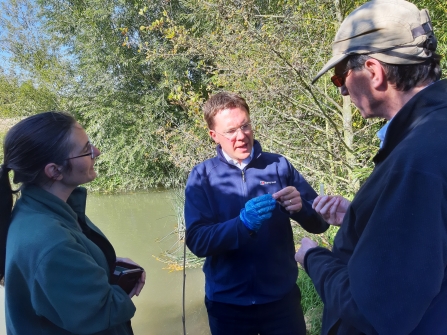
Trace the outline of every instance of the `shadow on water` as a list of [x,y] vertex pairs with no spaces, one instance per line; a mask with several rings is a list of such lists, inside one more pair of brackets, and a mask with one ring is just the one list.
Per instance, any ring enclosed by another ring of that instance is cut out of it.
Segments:
[[[181,271],[170,272],[165,269],[166,265],[158,261],[154,257],[169,249],[175,241],[175,236],[162,239],[176,228],[177,221],[171,194],[167,191],[155,191],[147,193],[104,195],[90,194],[87,203],[87,215],[105,234],[115,248],[117,256],[128,257],[143,266],[147,273],[146,285],[140,296],[133,298],[137,311],[132,323],[136,335],[183,335],[182,318],[182,279],[183,275]],[[187,334],[196,335],[210,335],[209,331],[204,303],[204,275],[200,268],[187,270],[186,289],[186,326]],[[4,306],[4,289],[0,287],[0,335],[5,335]]]

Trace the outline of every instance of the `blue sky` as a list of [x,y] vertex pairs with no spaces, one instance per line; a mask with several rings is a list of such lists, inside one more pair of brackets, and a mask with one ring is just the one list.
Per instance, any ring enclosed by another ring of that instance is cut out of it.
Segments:
[[[39,23],[33,16],[35,12],[34,8],[35,0],[16,0],[12,2],[18,5],[16,11],[20,15],[16,15],[21,19],[14,18],[13,22],[19,21],[18,25],[24,26],[22,38],[25,36],[24,40],[32,41],[39,37],[38,29],[32,29],[40,26]],[[4,26],[4,21],[9,19],[6,15],[8,15],[9,10],[15,7],[8,7],[10,2],[9,0],[0,0],[0,65],[6,74],[12,72],[18,75],[23,75],[23,71],[16,67],[12,67],[10,60],[13,55],[8,50],[7,31]],[[19,30],[16,34],[20,34]]]
[[[4,42],[5,34],[5,29],[1,26],[1,19],[0,21],[0,66],[3,70],[3,71],[7,73],[11,71],[11,67],[9,59],[10,59],[11,55],[4,47],[6,43]],[[7,4],[9,2],[5,0],[0,0],[0,19],[4,18],[5,12],[3,9]]]

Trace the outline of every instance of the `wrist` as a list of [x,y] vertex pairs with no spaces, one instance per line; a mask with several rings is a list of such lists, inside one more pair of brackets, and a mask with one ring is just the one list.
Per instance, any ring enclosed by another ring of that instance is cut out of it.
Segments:
[[243,208],[240,212],[240,216],[239,214],[240,219],[245,226],[245,227],[251,231],[256,232],[259,230],[260,226],[260,224],[256,222],[252,222],[248,217],[247,219],[247,214],[245,208]]
[[306,250],[305,255],[304,253],[303,261],[302,265],[307,274],[308,272],[309,274],[308,267],[308,258],[312,253],[312,251],[316,251],[318,247],[319,246],[311,248],[310,248]]

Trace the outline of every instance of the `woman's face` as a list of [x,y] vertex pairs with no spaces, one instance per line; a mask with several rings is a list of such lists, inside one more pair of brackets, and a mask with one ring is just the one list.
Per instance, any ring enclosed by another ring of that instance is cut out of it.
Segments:
[[[73,127],[69,140],[71,143],[73,148],[68,156],[72,167],[71,171],[63,173],[63,178],[61,181],[70,187],[75,187],[82,184],[87,183],[95,179],[97,174],[94,168],[96,157],[100,155],[100,151],[89,142],[89,139],[84,129],[77,122]],[[91,156],[92,149],[94,158]]]

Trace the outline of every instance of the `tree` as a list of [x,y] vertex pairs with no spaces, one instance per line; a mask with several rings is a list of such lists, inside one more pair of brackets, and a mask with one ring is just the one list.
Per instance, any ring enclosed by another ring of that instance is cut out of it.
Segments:
[[19,83],[19,80],[15,77],[5,74],[0,71],[0,117],[5,118],[15,118],[34,114],[40,111],[51,110],[55,109],[57,104],[57,97],[45,87],[35,87],[32,81],[30,80]]
[[[323,181],[329,192],[352,196],[372,168],[371,159],[379,145],[374,133],[383,121],[364,121],[348,98],[342,98],[325,76],[315,85],[310,84],[311,79],[330,56],[330,43],[343,17],[364,1],[342,0],[327,1],[313,0],[300,1],[296,0],[211,0],[206,2],[195,0],[159,0],[153,1],[131,0],[38,0],[38,8],[33,0],[3,0],[3,10],[0,23],[7,33],[2,35],[3,46],[13,55],[12,60],[19,68],[17,86],[27,83],[53,101],[52,106],[74,113],[103,151],[99,164],[100,176],[95,187],[106,189],[135,189],[181,182],[194,164],[214,154],[214,146],[207,134],[200,107],[210,94],[220,90],[240,92],[249,102],[256,127],[256,137],[262,141],[265,149],[284,154],[316,187]],[[445,5],[438,0],[428,0],[424,2],[441,24],[436,25],[440,43],[446,39],[445,24]]]
[[165,153],[170,151],[172,144],[166,140],[178,121],[189,117],[182,106],[177,104],[170,99],[182,82],[188,82],[188,59],[159,57],[148,61],[140,46],[149,44],[155,48],[164,41],[159,39],[159,32],[145,30],[143,25],[161,14],[161,1],[148,4],[143,1],[66,1],[42,0],[38,2],[42,7],[47,29],[71,55],[76,71],[72,85],[68,87],[64,108],[74,113],[103,152],[98,165],[100,176],[97,186],[105,190],[145,188],[160,185],[170,186],[179,179],[173,164]]
[[60,105],[59,101],[61,85],[69,74],[67,62],[63,59],[64,55],[51,38],[46,35],[41,25],[40,10],[32,1],[26,0],[0,1],[0,54],[3,61],[0,70],[0,83],[1,87],[0,102],[1,115],[5,117],[24,116],[47,110],[58,109]]
[[[188,86],[181,86],[172,97],[176,103],[187,109],[190,119],[176,128],[180,137],[187,137],[189,142],[177,146],[171,151],[172,157],[186,157],[174,161],[179,168],[189,171],[194,164],[213,154],[212,143],[207,140],[199,107],[208,94],[222,89],[239,92],[250,102],[256,126],[256,135],[268,150],[281,153],[287,157],[316,185],[323,181],[330,192],[352,197],[361,183],[369,174],[373,166],[372,158],[377,151],[379,142],[374,133],[386,122],[382,120],[364,120],[348,97],[342,97],[325,76],[315,85],[310,84],[311,79],[331,56],[330,44],[338,27],[345,16],[364,1],[268,1],[247,0],[243,1],[217,0],[204,2],[196,0],[183,0],[178,3],[181,10],[171,11],[166,5],[158,18],[145,27],[147,31],[157,30],[166,41],[154,48],[150,45],[142,46],[149,59],[160,57],[190,59],[194,73],[199,73],[207,93],[195,95],[191,93]],[[434,15],[441,16],[445,13],[445,7],[438,3]],[[446,33],[442,33],[437,35],[441,42]],[[433,2],[427,1],[427,7],[433,7]]]
[[[347,99],[343,100],[325,78],[316,86],[310,85],[310,80],[328,58],[330,43],[347,6],[311,1],[283,1],[269,2],[249,0],[245,1],[218,0],[205,2],[190,0],[181,2],[184,11],[174,13],[167,11],[147,29],[157,29],[169,42],[162,51],[156,51],[171,58],[184,57],[194,61],[195,71],[205,74],[207,91],[212,92],[223,89],[241,93],[249,101],[256,126],[256,137],[260,139],[266,149],[284,154],[315,186],[324,181],[331,192],[352,196],[358,187],[358,181],[365,177],[372,167],[371,158],[379,143],[372,134],[378,129],[378,123],[363,120]],[[197,156],[197,148],[202,147],[204,126],[198,106],[207,96],[193,96],[196,101],[191,101],[191,94],[182,88],[177,96],[178,104],[188,107],[191,118],[185,127],[179,127],[189,140],[186,146],[179,146],[182,153],[187,152],[185,156],[201,159],[212,154],[212,150],[203,150],[201,155]],[[185,162],[179,160],[180,167],[189,170],[198,160]],[[150,46],[145,49],[148,57],[153,57],[155,51]],[[173,156],[178,157],[182,154],[173,150]]]

